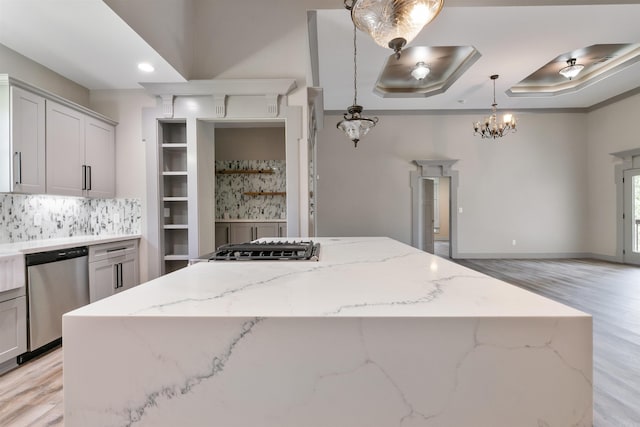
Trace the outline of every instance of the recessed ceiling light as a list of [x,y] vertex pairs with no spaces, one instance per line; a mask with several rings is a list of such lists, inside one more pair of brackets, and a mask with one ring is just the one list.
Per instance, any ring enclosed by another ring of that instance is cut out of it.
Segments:
[[138,65],[138,69],[141,71],[149,73],[154,71],[155,69],[151,64],[147,63],[139,63]]

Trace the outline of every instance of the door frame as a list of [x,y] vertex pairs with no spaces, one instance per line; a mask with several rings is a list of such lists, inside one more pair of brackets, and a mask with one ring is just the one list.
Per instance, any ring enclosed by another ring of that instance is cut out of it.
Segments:
[[423,187],[425,179],[440,177],[450,177],[449,205],[450,227],[450,258],[454,259],[458,257],[458,238],[457,215],[458,208],[457,191],[459,183],[459,171],[451,169],[452,167],[459,159],[431,159],[427,160],[413,160],[419,169],[411,172],[412,204],[412,246],[421,249],[423,248],[422,235],[423,222],[422,201]]
[[625,205],[624,200],[625,196],[624,187],[624,179],[625,171],[640,168],[640,148],[613,153],[611,155],[623,160],[623,163],[615,165],[616,201],[616,214],[617,218],[616,225],[616,261],[623,263],[630,263],[629,257],[625,257],[625,228],[624,223]]

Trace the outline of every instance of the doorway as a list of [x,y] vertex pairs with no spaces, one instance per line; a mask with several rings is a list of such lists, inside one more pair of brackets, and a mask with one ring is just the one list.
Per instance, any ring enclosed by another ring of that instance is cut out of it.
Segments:
[[413,217],[412,224],[412,245],[417,248],[447,258],[457,258],[457,199],[458,171],[452,170],[453,165],[458,160],[415,160],[414,163],[419,166],[419,170],[411,172]]
[[640,265],[640,169],[629,169],[624,171],[623,188],[624,211],[623,218],[623,233],[624,247],[623,252],[624,262],[634,264]]

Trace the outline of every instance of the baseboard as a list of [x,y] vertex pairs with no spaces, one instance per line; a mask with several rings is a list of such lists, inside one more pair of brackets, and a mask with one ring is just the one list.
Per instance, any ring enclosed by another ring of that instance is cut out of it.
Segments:
[[582,258],[593,258],[593,254],[580,252],[581,253],[459,253],[455,254],[455,259],[559,259]]
[[623,258],[616,255],[606,255],[593,253],[589,253],[585,255],[588,258],[604,261],[615,263],[623,263]]

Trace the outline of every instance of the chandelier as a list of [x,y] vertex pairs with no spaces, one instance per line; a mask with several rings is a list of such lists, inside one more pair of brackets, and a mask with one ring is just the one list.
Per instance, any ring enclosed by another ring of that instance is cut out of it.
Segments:
[[353,105],[348,108],[343,120],[337,123],[336,127],[344,132],[350,140],[354,142],[354,147],[356,147],[360,139],[368,133],[370,129],[374,127],[378,121],[377,117],[370,118],[360,115],[363,111],[363,107],[357,104],[357,55],[356,32],[356,27],[354,23],[353,30],[354,62],[354,96]]
[[369,34],[379,46],[392,48],[398,57],[402,48],[413,40],[421,30],[439,14],[443,6],[444,0],[344,0],[345,7],[351,11],[351,18],[358,29]]
[[493,75],[489,77],[493,82],[493,101],[491,115],[487,117],[481,122],[477,122],[473,123],[474,135],[479,135],[483,138],[489,138],[496,139],[505,136],[509,131],[516,132],[516,118],[511,114],[504,114],[502,123],[497,120],[497,104],[495,98],[495,82],[499,75]]
[[576,64],[576,58],[570,58],[567,62],[567,66],[559,70],[559,74],[570,80],[575,77],[584,69],[584,65],[580,64]]

